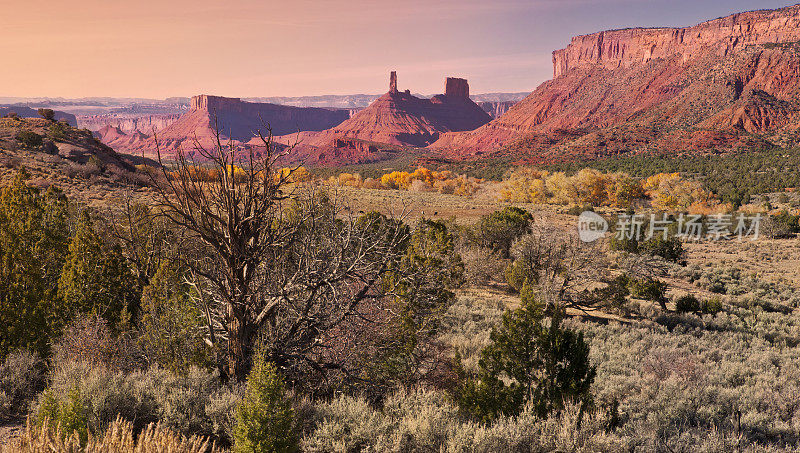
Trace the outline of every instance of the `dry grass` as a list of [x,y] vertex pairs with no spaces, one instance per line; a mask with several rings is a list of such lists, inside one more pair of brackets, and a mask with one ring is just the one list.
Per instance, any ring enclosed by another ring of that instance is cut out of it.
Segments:
[[24,433],[21,437],[11,444],[3,447],[0,451],[4,453],[75,453],[79,452],[92,453],[174,453],[182,452],[191,453],[206,453],[222,451],[207,439],[194,436],[188,437],[178,434],[164,428],[159,424],[150,424],[139,434],[135,436],[132,423],[118,418],[101,436],[95,437],[90,435],[85,446],[81,446],[77,433],[66,435],[59,428],[55,430],[49,428],[46,422],[39,429],[29,421]]

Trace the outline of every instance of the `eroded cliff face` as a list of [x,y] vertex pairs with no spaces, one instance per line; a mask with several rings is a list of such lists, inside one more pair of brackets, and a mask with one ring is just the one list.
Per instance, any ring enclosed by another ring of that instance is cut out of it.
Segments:
[[216,145],[215,129],[219,129],[222,139],[244,144],[253,139],[259,130],[266,135],[267,127],[271,128],[273,134],[280,135],[300,131],[318,131],[332,127],[350,118],[350,110],[344,109],[307,108],[264,103],[245,102],[238,98],[230,98],[207,95],[199,95],[191,98],[189,111],[159,131],[155,137],[143,137],[138,129],[128,134],[120,125],[111,125],[100,134],[104,141],[121,151],[136,154],[152,155],[156,150],[156,137],[160,149],[169,155],[180,149],[188,152],[198,145],[208,148]]
[[666,59],[677,55],[683,64],[711,50],[723,56],[750,46],[800,41],[800,5],[778,10],[767,10],[742,13],[705,22],[693,27],[645,29],[638,28],[607,31],[574,37],[568,47],[553,52],[554,79],[572,69],[601,66],[607,69],[626,67],[659,58]]
[[569,160],[645,152],[708,151],[716,152],[772,145],[783,132],[800,131],[800,5],[778,10],[743,13],[681,29],[632,29],[611,31],[576,37],[567,48],[554,53],[554,79],[546,82],[500,117],[475,131],[443,134],[431,147],[454,157],[472,158],[490,155],[514,156],[531,161]]
[[111,115],[100,115],[82,116],[78,118],[78,123],[79,127],[99,132],[107,126],[118,129],[123,132],[129,134],[136,132],[142,133],[146,135],[151,135],[155,131],[157,132],[167,127],[179,119],[181,115],[177,114],[149,115],[123,116],[109,114]]

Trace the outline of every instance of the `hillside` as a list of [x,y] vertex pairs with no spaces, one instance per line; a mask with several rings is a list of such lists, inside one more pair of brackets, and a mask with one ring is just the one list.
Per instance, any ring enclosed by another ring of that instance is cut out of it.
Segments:
[[[11,114],[15,114],[19,117],[24,118],[40,118],[40,116],[37,109],[30,108],[26,106],[16,105],[0,105],[0,116],[7,116]],[[77,119],[75,115],[61,111],[55,110],[54,113],[54,118],[58,121],[64,121],[74,127],[78,127]]]
[[69,196],[89,205],[100,206],[112,199],[121,197],[126,190],[138,191],[147,182],[142,175],[137,174],[133,158],[121,155],[95,139],[90,132],[76,129],[63,122],[50,122],[43,119],[2,117],[0,121],[0,184],[7,183],[23,168],[30,174],[30,183],[39,187],[57,186]]
[[776,10],[741,13],[685,28],[630,29],[607,31],[575,37],[566,48],[553,52],[554,79],[546,82],[501,117],[474,131],[444,135],[430,147],[452,157],[468,159],[490,156],[509,156],[531,161],[558,161],[626,154],[687,152],[692,153],[714,153],[797,144],[800,120],[800,5]]
[[411,94],[410,90],[398,91],[396,73],[391,72],[389,91],[367,107],[336,127],[319,132],[307,132],[280,137],[279,141],[286,144],[298,143],[296,150],[298,158],[302,158],[308,163],[320,163],[329,164],[366,162],[386,159],[396,148],[415,148],[424,147],[436,141],[442,133],[473,130],[491,121],[490,115],[470,99],[468,82],[464,79],[446,78],[445,93],[428,99],[419,98]]

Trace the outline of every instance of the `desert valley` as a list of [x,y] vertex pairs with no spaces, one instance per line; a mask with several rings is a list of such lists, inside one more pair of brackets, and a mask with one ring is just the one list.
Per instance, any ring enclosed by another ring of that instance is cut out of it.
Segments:
[[[800,5],[745,11],[683,27],[632,27],[577,35],[551,54],[552,77],[527,91],[499,82],[518,65],[475,64],[476,76],[446,67],[468,61],[452,57],[423,69],[368,66],[371,86],[385,86],[385,93],[293,96],[245,82],[254,70],[237,66],[230,79],[241,97],[219,95],[213,88],[183,97],[24,97],[6,84],[0,100],[0,451],[17,452],[418,452],[761,452],[800,451]],[[496,9],[532,19],[572,6],[534,3],[440,5],[447,11],[492,16]],[[220,24],[249,23],[250,17],[229,18],[232,7],[219,7]],[[390,51],[423,50],[411,36]],[[183,19],[163,13],[167,26],[178,28]],[[317,84],[336,77],[321,70]],[[300,71],[286,85],[311,77]],[[510,18],[494,34],[513,29]],[[363,77],[351,67],[345,77]]]

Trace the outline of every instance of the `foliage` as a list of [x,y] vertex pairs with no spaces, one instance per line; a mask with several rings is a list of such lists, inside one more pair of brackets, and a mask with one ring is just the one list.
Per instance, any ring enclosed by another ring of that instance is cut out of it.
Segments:
[[[643,255],[658,256],[669,262],[684,264],[685,252],[683,244],[677,234],[677,222],[672,221],[667,228],[669,233],[665,236],[663,232],[655,231],[650,238],[645,237],[649,234],[651,217],[646,216],[642,216],[638,234],[629,235],[625,234],[611,236],[609,243],[610,249]],[[669,217],[662,217],[666,219],[675,220]],[[631,212],[627,215],[633,215]]]
[[85,445],[88,438],[88,429],[85,405],[80,389],[76,387],[70,390],[65,401],[59,401],[50,390],[44,392],[40,405],[36,414],[36,424],[38,427],[47,426],[52,430],[58,429],[60,433],[66,436],[70,436],[75,433],[81,445]]
[[700,311],[702,307],[700,302],[694,295],[688,294],[678,298],[675,302],[675,310],[679,313],[695,313]]
[[138,327],[138,341],[148,362],[178,372],[185,372],[191,365],[202,366],[209,366],[211,362],[210,352],[203,339],[204,326],[203,315],[192,300],[190,287],[184,281],[184,271],[171,262],[164,262],[143,290]]
[[62,303],[58,315],[65,319],[71,319],[82,312],[104,317],[114,328],[122,328],[124,323],[129,322],[131,315],[136,316],[138,298],[135,281],[119,245],[109,247],[95,231],[89,213],[83,212],[69,247],[69,251],[58,282],[58,296]]
[[375,178],[364,178],[358,173],[341,173],[328,179],[329,184],[359,188],[401,190],[420,192],[437,192],[445,194],[453,194],[461,196],[470,196],[477,192],[482,180],[464,175],[456,175],[449,171],[433,171],[421,166],[412,172],[396,171],[379,175]]
[[545,168],[551,171],[563,171],[570,174],[587,167],[606,172],[625,172],[635,177],[644,178],[660,173],[677,173],[696,176],[707,190],[717,195],[722,203],[729,203],[734,207],[738,207],[749,202],[753,195],[783,191],[787,188],[800,188],[800,154],[793,150],[777,148],[769,150],[750,150],[743,153],[720,155],[693,156],[689,158],[675,155],[644,155],[602,159],[593,161],[580,161],[550,165]]
[[718,297],[714,297],[711,299],[703,301],[701,309],[705,313],[714,315],[723,311],[723,307],[721,299]]
[[384,290],[395,298],[390,308],[398,315],[385,333],[369,371],[372,379],[382,383],[397,382],[408,386],[426,377],[426,374],[436,372],[442,361],[435,346],[430,343],[440,328],[441,316],[455,300],[454,290],[464,284],[464,265],[454,246],[454,239],[444,222],[421,219],[411,234],[402,256],[396,266],[384,277]]
[[294,410],[290,401],[286,396],[282,381],[274,364],[257,355],[247,381],[247,388],[243,400],[236,411],[236,423],[233,434],[234,442],[233,451],[238,453],[277,452],[290,452],[298,450],[298,439],[296,435]]
[[10,185],[0,188],[0,358],[4,358],[9,351],[19,348],[26,348],[42,356],[46,355],[50,342],[58,331],[63,320],[56,314],[56,289],[69,242],[70,226],[69,203],[60,192],[52,188],[44,192],[26,184],[27,173],[19,172]]
[[54,140],[59,141],[63,141],[67,139],[70,128],[67,123],[59,122],[54,122],[48,129],[48,135]]
[[462,383],[455,396],[463,411],[482,421],[491,421],[502,415],[518,415],[526,403],[530,403],[539,417],[546,417],[550,412],[563,409],[565,402],[578,401],[586,407],[591,403],[590,388],[595,376],[595,369],[589,363],[589,348],[580,333],[561,327],[561,313],[556,313],[546,325],[543,313],[543,308],[528,292],[523,290],[523,307],[507,312],[503,317],[502,324],[491,332],[491,344],[482,351],[477,376],[470,378],[462,368],[461,375]]
[[519,202],[566,204],[588,204],[592,206],[605,206],[630,207],[636,200],[644,198],[644,191],[640,182],[624,173],[606,174],[590,169],[585,169],[572,176],[567,176],[563,173],[551,173],[527,167],[520,167],[507,174],[500,200]]
[[15,138],[27,149],[33,149],[37,148],[43,144],[43,137],[32,131],[24,130],[17,133]]
[[55,117],[55,112],[51,109],[43,108],[39,108],[38,110],[38,114],[44,119],[50,121],[54,121]]
[[5,416],[13,417],[20,415],[26,409],[28,401],[34,397],[44,384],[44,377],[42,371],[42,365],[39,358],[34,354],[25,350],[19,350],[9,354],[0,366],[0,414],[0,420]]
[[109,325],[108,321],[97,315],[90,315],[82,314],[75,318],[64,328],[61,336],[54,342],[50,359],[51,366],[56,367],[78,361],[119,371],[132,371],[142,368],[144,364],[139,349],[128,333],[117,334]]
[[665,307],[667,284],[659,280],[650,278],[643,278],[639,279],[633,278],[629,280],[628,287],[632,297],[638,298],[660,303],[663,309]]
[[506,207],[501,210],[495,212],[487,216],[482,217],[474,229],[474,235],[479,245],[500,253],[502,257],[508,258],[513,241],[528,232],[530,223],[534,218],[531,213],[523,209],[515,207]]

